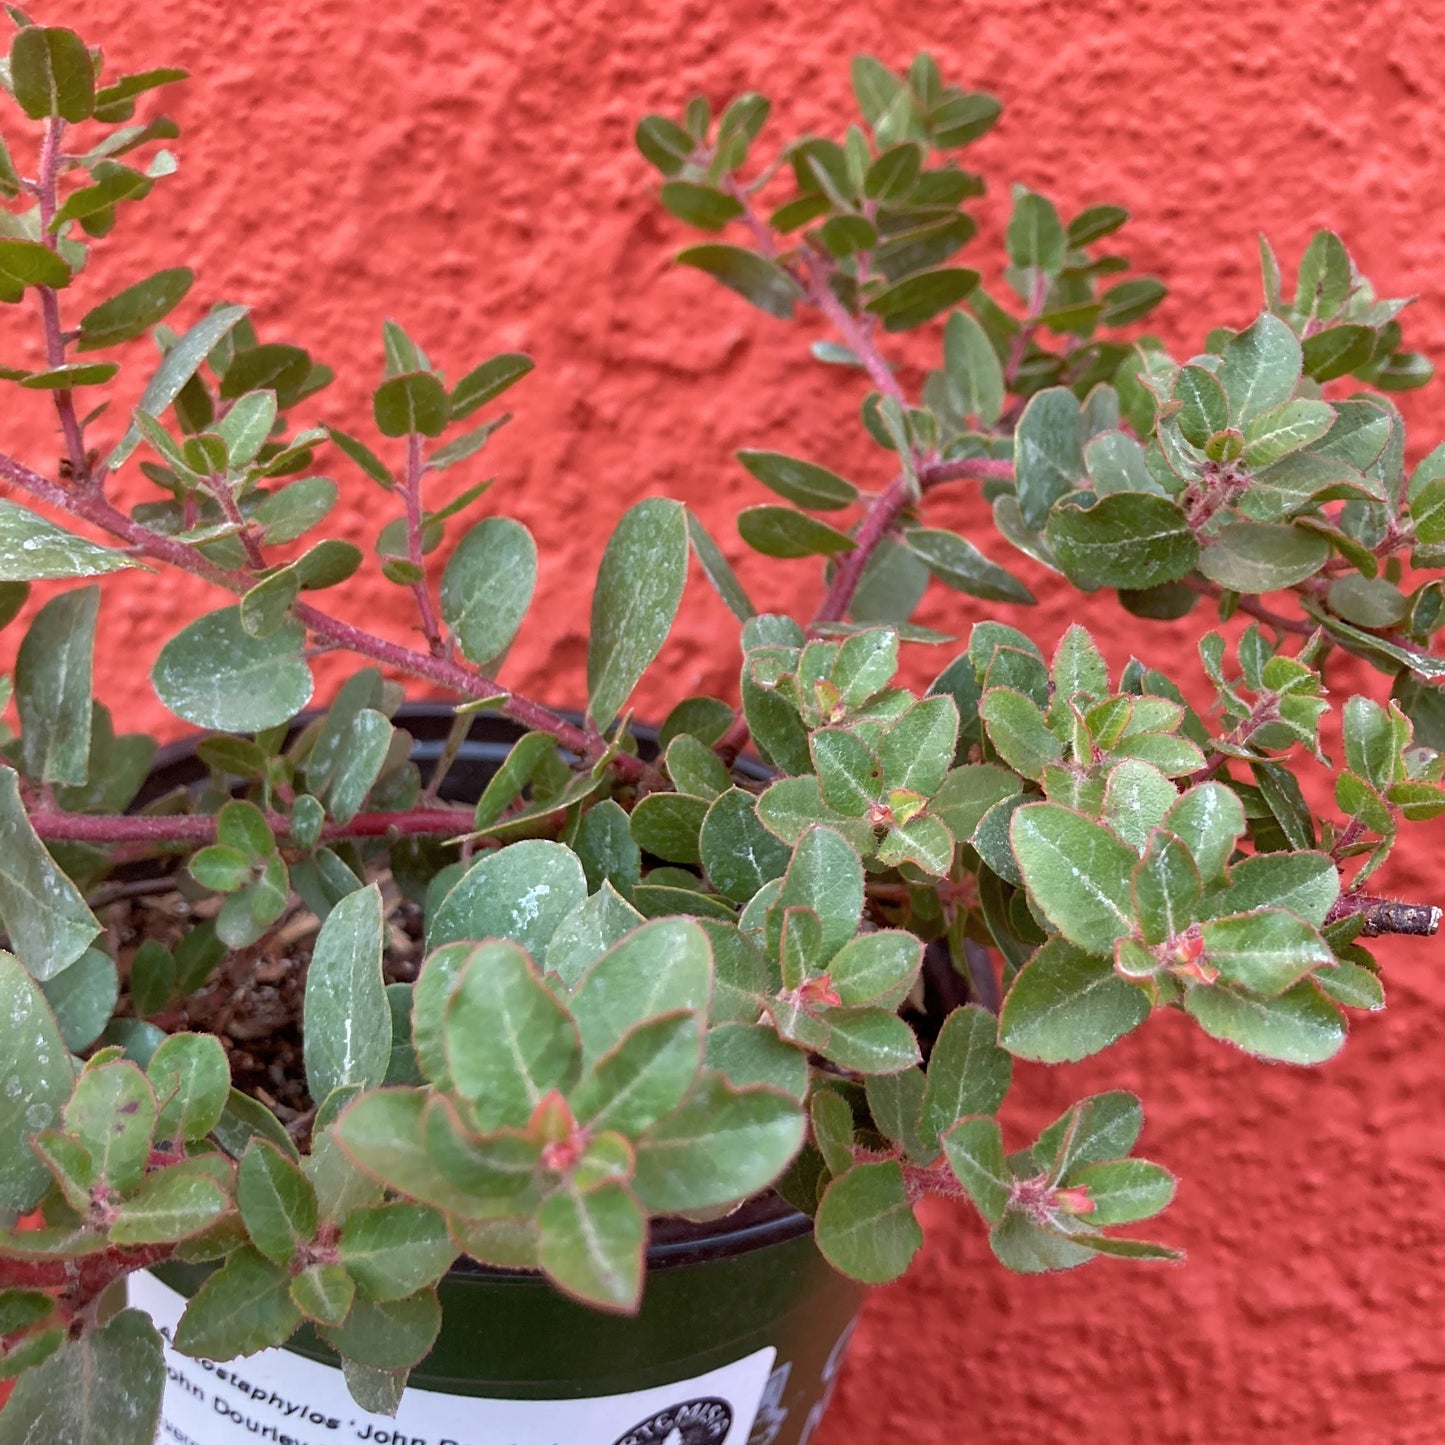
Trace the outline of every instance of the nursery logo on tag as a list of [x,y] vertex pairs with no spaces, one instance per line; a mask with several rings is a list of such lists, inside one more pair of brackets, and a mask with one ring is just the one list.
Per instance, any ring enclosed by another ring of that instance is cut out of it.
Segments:
[[617,1440],[614,1445],[720,1445],[729,1432],[733,1419],[733,1409],[727,1401],[713,1396],[668,1407],[636,1425]]

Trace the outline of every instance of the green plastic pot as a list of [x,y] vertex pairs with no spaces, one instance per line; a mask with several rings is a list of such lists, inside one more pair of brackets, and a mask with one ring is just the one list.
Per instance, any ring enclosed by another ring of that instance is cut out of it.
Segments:
[[[569,1402],[563,1426],[552,1428],[540,1403],[526,1416],[545,1445],[807,1445],[825,1409],[865,1291],[827,1265],[813,1243],[811,1218],[769,1195],[708,1226],[662,1221],[655,1227],[642,1306],[635,1316],[606,1315],[569,1300],[536,1274],[486,1268],[464,1260],[441,1282],[442,1330],[431,1352],[411,1373],[409,1391],[464,1398],[474,1436],[405,1427],[407,1398],[398,1425],[351,1410],[349,1431],[309,1417],[328,1413],[300,1400],[308,1388],[329,1399],[344,1392],[334,1354],[308,1327],[285,1348],[219,1367],[172,1353],[161,1445],[223,1445],[261,1438],[288,1445],[359,1439],[366,1445],[514,1445],[513,1402]],[[476,797],[523,729],[498,716],[480,715],[446,779],[444,796]],[[395,719],[415,737],[414,756],[426,774],[442,748],[452,721],[449,708],[422,705],[403,708]],[[208,776],[189,743],[163,750],[139,803]],[[151,1271],[160,1283],[187,1299],[201,1286],[210,1267],[168,1264]],[[267,1376],[283,1353],[280,1373],[294,1372],[298,1360],[312,1362],[314,1387],[273,1388]],[[695,1384],[719,1371],[742,1392],[732,1397]],[[634,1421],[616,1397],[647,1396]],[[146,1304],[144,1282],[131,1295]],[[651,736],[642,738],[644,753],[654,752]],[[488,1415],[504,1417],[500,1435]]]
[[[813,1246],[810,1219],[769,1197],[712,1226],[663,1230],[649,1250],[646,1287],[640,1312],[627,1318],[602,1314],[564,1297],[537,1275],[459,1264],[441,1283],[442,1329],[430,1354],[411,1374],[409,1389],[467,1398],[476,1445],[503,1439],[489,1422],[489,1412],[512,1418],[505,1401],[596,1402],[601,1434],[552,1435],[556,1445],[657,1445],[675,1438],[685,1445],[806,1445],[823,1414],[864,1294],[862,1287],[834,1272]],[[204,1377],[196,1363],[174,1355],[171,1391],[184,1388],[174,1377],[182,1372],[216,1395],[239,1377],[244,1386],[241,1409],[262,1431],[269,1422],[267,1354],[237,1363],[229,1380]],[[364,1416],[353,1420],[354,1439],[441,1444],[441,1439],[375,1419],[368,1428]],[[752,1387],[730,1397],[698,1381],[742,1360],[753,1364]],[[162,1265],[153,1272],[166,1285],[189,1298],[206,1278],[207,1266]],[[303,1329],[286,1351],[334,1370],[336,1357],[312,1332]],[[632,1420],[613,1398],[663,1388],[663,1403],[645,1402]],[[591,1411],[574,1404],[563,1427],[575,1430]],[[532,1412],[542,1439],[548,1412],[540,1405]]]

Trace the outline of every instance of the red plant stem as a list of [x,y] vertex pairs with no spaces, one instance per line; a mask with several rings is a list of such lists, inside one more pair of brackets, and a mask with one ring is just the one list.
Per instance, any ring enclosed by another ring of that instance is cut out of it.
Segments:
[[59,1290],[84,1302],[124,1275],[163,1261],[175,1251],[173,1243],[124,1249],[110,1248],[100,1252],[67,1259],[53,1260],[0,1256],[0,1284],[7,1288]]
[[432,657],[443,657],[446,652],[426,577],[422,535],[422,480],[423,462],[421,433],[411,433],[408,438],[408,453],[403,489],[406,505],[409,562],[422,573],[411,586],[419,610],[423,629]]
[[810,252],[807,257],[807,291],[809,300],[823,312],[844,345],[857,356],[874,385],[883,395],[893,397],[900,405],[907,406],[906,397],[894,373],[873,339],[871,325],[856,317],[846,308],[829,285],[827,263]]
[[919,468],[919,482],[923,490],[958,480],[1013,480],[1015,474],[1013,462],[999,459],[963,458],[958,460],[927,463]]
[[[297,603],[291,614],[315,635],[409,675],[427,680],[470,700],[503,699],[497,710],[530,729],[549,732],[566,748],[591,761],[604,750],[600,740],[539,704],[511,693],[485,674],[449,659],[433,657],[368,633],[309,605]],[[0,478],[58,509],[84,519],[128,544],[134,552],[166,563],[239,595],[255,585],[250,574],[220,568],[184,544],[145,527],[120,513],[98,491],[70,492],[7,455],[0,454]],[[628,754],[616,754],[609,764],[625,779],[661,787],[661,776],[648,764]]]
[[224,479],[213,475],[209,478],[208,489],[228,522],[237,527],[237,534],[245,550],[249,564],[257,570],[264,569],[266,563],[260,544],[241,512],[235,496]]
[[1022,320],[1014,341],[1004,372],[1006,384],[1011,390],[1024,359],[1046,302],[1049,282],[1047,274],[1041,270],[1035,278],[1029,302],[1028,313]]
[[[1315,630],[1314,626],[1300,619],[1289,617],[1269,609],[1252,596],[1240,595],[1235,604],[1238,610],[1280,630],[1306,636],[1311,635]],[[1224,591],[1218,585],[1196,576],[1184,579],[1184,584],[1203,596],[1217,599]]]
[[1438,932],[1442,919],[1442,910],[1436,906],[1401,902],[1360,894],[1343,894],[1332,907],[1325,920],[1327,924],[1357,914],[1365,916],[1365,933],[1374,937],[1388,932],[1418,936],[1432,936]]
[[[906,509],[916,500],[907,475],[900,475],[871,503],[855,537],[855,549],[845,554],[811,625],[842,620],[846,615],[870,559]],[[924,490],[949,482],[966,479],[1007,479],[1013,475],[1013,464],[1007,461],[971,458],[925,464],[918,471],[918,486]]]
[[[138,843],[159,845],[173,843],[208,843],[216,838],[217,818],[211,815],[109,815],[69,813],[49,807],[30,812],[30,823],[41,840],[113,845]],[[472,818],[470,809],[435,807],[399,812],[362,813],[345,823],[326,824],[321,833],[322,841],[405,835],[458,836],[471,830]],[[291,821],[283,814],[267,813],[267,823],[276,837],[289,837]]]
[[[55,116],[47,121],[41,146],[37,187],[41,237],[50,249],[57,250],[57,238],[49,230],[58,206],[58,179],[61,154],[60,145],[67,122]],[[82,431],[74,406],[72,389],[62,388],[54,391],[54,401],[73,476],[81,486],[88,483],[89,471]],[[38,287],[48,367],[55,370],[66,362],[66,342],[62,329],[57,292],[51,287]]]
[[892,530],[900,516],[914,502],[913,487],[906,474],[900,474],[871,504],[859,527],[853,550],[845,554],[812,623],[814,628],[823,623],[841,621],[846,615],[867,564],[887,534]]

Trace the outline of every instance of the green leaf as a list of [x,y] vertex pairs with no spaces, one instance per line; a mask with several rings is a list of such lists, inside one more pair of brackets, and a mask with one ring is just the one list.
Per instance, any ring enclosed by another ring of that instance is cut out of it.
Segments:
[[1202,367],[1193,364],[1181,367],[1174,383],[1172,399],[1181,404],[1177,417],[1178,426],[1186,440],[1194,447],[1204,449],[1210,437],[1229,428],[1229,409],[1223,387],[1215,375]]
[[789,501],[808,510],[825,511],[843,509],[859,500],[858,489],[843,478],[820,466],[775,452],[745,450],[737,453],[738,459],[755,478]]
[[363,1296],[374,1301],[398,1301],[434,1284],[448,1269],[458,1253],[441,1214],[426,1206],[397,1202],[356,1209],[348,1215],[336,1247],[338,1259],[358,1285]]
[[600,726],[609,726],[668,637],[678,607],[686,577],[688,538],[685,510],[680,504],[653,497],[634,505],[622,518],[605,549],[593,598],[588,664],[589,713]]
[[447,1002],[443,1030],[448,1072],[457,1092],[466,1100],[481,1131],[525,1126],[542,1097],[553,1089],[570,1090],[581,1066],[581,1047],[577,1030],[560,1001],[543,982],[535,965],[522,948],[511,942],[491,941],[477,947],[462,967]]
[[1067,248],[1065,232],[1054,205],[1044,197],[1017,185],[1014,190],[1013,210],[1006,232],[1006,245],[1010,259],[1015,266],[1036,268],[1054,275],[1062,268]]
[[698,738],[685,733],[672,738],[665,751],[665,766],[669,776],[680,793],[688,794],[710,802],[732,786],[727,766],[713,750]]
[[301,1321],[301,1313],[289,1296],[289,1269],[268,1259],[255,1248],[244,1247],[231,1254],[221,1268],[207,1278],[191,1300],[175,1332],[174,1348],[193,1357],[222,1361],[284,1343]]
[[172,1164],[149,1175],[134,1195],[120,1206],[109,1226],[109,1239],[113,1246],[124,1248],[168,1243],[188,1239],[215,1224],[231,1207],[229,1198],[219,1183],[205,1171],[202,1160]]
[[145,174],[113,161],[98,163],[92,173],[94,183],[72,192],[64,199],[51,221],[49,230],[52,235],[73,220],[81,220],[88,231],[101,218],[100,224],[107,228],[114,215],[114,208],[120,201],[143,198],[152,188],[153,180]]
[[236,1199],[252,1244],[269,1260],[285,1266],[295,1258],[299,1249],[314,1237],[319,1219],[315,1188],[299,1168],[272,1145],[253,1138],[241,1158],[236,1179]]
[[711,884],[727,897],[738,903],[745,903],[767,882],[784,875],[791,857],[790,850],[764,827],[757,817],[757,797],[739,788],[730,788],[710,804],[698,838],[700,858]]
[[1335,409],[1326,402],[1306,399],[1285,402],[1251,418],[1244,427],[1245,444],[1242,459],[1246,466],[1254,468],[1264,467],[1284,456],[1303,448],[1329,431],[1335,419]]
[[[754,1086],[765,1086],[784,1092],[801,1101],[807,1093],[809,1072],[807,1054],[781,1039],[770,1025],[738,1021],[716,1025],[707,1032],[705,1062],[707,1068],[723,1075],[736,1090]],[[880,1079],[894,1076],[873,1076]]]
[[1150,1015],[1151,1007],[1145,991],[1115,974],[1112,959],[1088,953],[1057,937],[1044,945],[1017,975],[1007,995],[999,1021],[999,1038],[1004,1048],[1016,1056],[1047,1063],[1073,1062],[1102,1050],[1137,1027]]
[[[592,964],[643,922],[642,915],[605,879],[592,896],[574,908],[558,926],[546,953],[547,974],[561,978],[563,988],[575,988]],[[635,854],[637,847],[626,832],[626,815],[615,803],[611,803],[623,820],[624,833]]]
[[843,641],[835,657],[829,681],[839,690],[841,701],[851,707],[859,707],[887,687],[897,669],[898,663],[899,635],[895,628],[878,627],[856,633]]
[[667,1013],[637,1025],[586,1070],[568,1100],[579,1122],[594,1132],[613,1129],[631,1139],[676,1107],[687,1093],[701,1065],[703,1048],[702,1018],[695,1010]]
[[[129,118],[133,111],[125,102],[158,87],[188,78],[190,72],[177,68],[156,68],[149,70],[122,76],[97,91],[95,97],[96,118],[108,122]],[[100,114],[104,111],[124,113]]]
[[714,187],[687,180],[676,179],[665,182],[660,189],[660,200],[665,209],[684,222],[699,229],[710,231],[721,231],[731,221],[743,215],[744,207],[737,198]]
[[26,287],[43,285],[57,288],[66,286],[71,278],[70,268],[62,258],[42,243],[26,239],[2,239],[0,243],[0,301],[12,304],[21,300]]
[[590,1062],[610,1052],[637,1023],[675,1011],[706,1010],[712,983],[711,950],[707,933],[694,921],[677,917],[658,919],[630,932],[592,963],[572,994],[571,1009],[580,1032],[586,1060]]
[[707,800],[682,793],[661,792],[651,794],[636,805],[631,815],[631,832],[635,841],[643,851],[670,862],[692,864],[700,863],[699,834],[708,809]]
[[1155,277],[1138,277],[1116,284],[1102,294],[1103,310],[1100,315],[1101,325],[1113,327],[1124,326],[1141,319],[1151,311],[1167,295],[1167,287]]
[[95,64],[84,41],[72,30],[56,27],[27,26],[19,31],[12,42],[9,59],[10,81],[16,101],[31,119],[59,118],[74,124],[90,117],[95,103]]
[[856,543],[849,535],[817,519],[790,508],[772,505],[761,505],[746,508],[737,516],[738,533],[749,546],[766,556],[788,559],[817,555],[828,556],[852,550]]
[[1087,1097],[1073,1106],[1041,1133],[1031,1153],[1036,1167],[1044,1171],[1055,1184],[1071,1182],[1073,1170],[1092,1163],[1126,1157],[1135,1145],[1143,1126],[1143,1112],[1138,1097],[1126,1091],[1116,1090]]
[[0,766],[0,831],[7,841],[0,860],[0,919],[13,949],[33,977],[45,982],[78,960],[101,929],[74,883],[59,869],[34,832],[20,797],[18,778],[13,769]]
[[1169,1171],[1149,1161],[1137,1159],[1122,1159],[1094,1164],[1078,1170],[1070,1176],[1070,1185],[1087,1188],[1095,1209],[1085,1217],[1090,1225],[1098,1227],[1136,1222],[1156,1215],[1172,1201],[1177,1181]]
[[1184,1007],[1210,1036],[1237,1044],[1243,1050],[1267,1059],[1303,1065],[1322,1063],[1335,1055],[1345,1042],[1346,1024],[1338,1009],[1305,980],[1276,997],[1258,998],[1221,985],[1191,987],[1185,995]]
[[[176,399],[215,346],[232,331],[247,314],[248,307],[240,306],[224,306],[216,309],[189,329],[166,353],[161,364],[144,389],[135,410],[158,418]],[[106,461],[108,469],[114,472],[129,458],[141,440],[141,428],[139,422],[133,421]]]
[[1249,327],[1232,338],[1223,351],[1218,377],[1228,399],[1231,419],[1236,424],[1244,422],[1290,399],[1300,376],[1303,362],[1300,343],[1286,322],[1266,311]]
[[1055,502],[1077,488],[1085,472],[1083,453],[1083,421],[1079,402],[1066,387],[1054,387],[1037,392],[1026,405],[1015,430],[1015,461],[1018,504],[1028,528],[1041,531]]
[[968,1115],[996,1113],[1008,1091],[1012,1075],[1012,1059],[999,1045],[999,1021],[977,1004],[954,1010],[944,1022],[931,1053],[922,1105],[922,1138],[931,1147],[954,1122]]
[[1197,566],[1206,577],[1231,590],[1254,594],[1286,589],[1312,576],[1330,559],[1330,545],[1324,537],[1295,526],[1239,521],[1228,523],[1207,540]]
[[374,885],[351,893],[335,905],[317,935],[306,978],[304,1008],[305,1069],[311,1097],[324,1101],[333,1090],[350,1085],[380,1086],[385,1076],[391,1053],[391,1014],[382,973],[384,921],[380,890]]
[[1221,876],[1238,838],[1244,834],[1246,827],[1243,807],[1236,793],[1222,783],[1210,781],[1198,785],[1183,794],[1164,816],[1162,825],[1181,839],[1198,865],[1202,878],[1208,883]]
[[302,478],[281,488],[260,502],[253,515],[253,520],[261,529],[267,542],[281,544],[297,539],[325,518],[339,498],[336,483],[325,477]]
[[1209,895],[1203,917],[1218,917],[1228,914],[1240,914],[1263,908],[1286,909],[1316,927],[1323,925],[1340,891],[1340,876],[1335,862],[1326,854],[1310,851],[1265,854],[1245,859],[1232,869],[1228,886]]
[[1037,803],[1017,809],[1010,823],[1011,844],[1027,887],[1047,917],[1070,940],[1091,953],[1110,953],[1114,940],[1133,932],[1129,878],[1138,859],[1131,847],[1106,828],[1069,809],[1050,803]]
[[538,1214],[538,1265],[561,1290],[595,1307],[623,1313],[634,1312],[641,1296],[647,1219],[633,1192],[621,1183],[606,1183],[586,1193],[570,1187],[557,1191],[543,1204]]
[[51,390],[70,389],[91,385],[98,385],[110,380],[120,370],[117,363],[69,363],[50,370],[31,374],[18,379],[22,387],[38,390]]
[[1182,510],[1167,498],[1136,492],[1115,492],[1101,498],[1088,508],[1066,503],[1055,507],[1049,515],[1045,535],[1060,567],[1074,584],[1086,588],[1107,586],[1136,589],[1156,586],[1179,580],[1191,571],[1200,557],[1199,545]]
[[12,955],[0,951],[0,1071],[0,1207],[22,1213],[35,1205],[47,1190],[51,1177],[29,1145],[33,1134],[57,1125],[75,1084],[70,1055],[43,994]]
[[777,264],[754,252],[740,247],[712,243],[687,248],[677,256],[677,262],[704,271],[769,314],[784,320],[791,319],[796,302],[802,298],[802,293],[796,282]]
[[861,1007],[857,1008],[829,1008],[826,1018],[828,1032],[827,1041],[818,1045],[818,1051],[840,1067],[867,1075],[895,1073],[914,1066],[920,1061],[920,1051],[912,1029],[894,1013],[885,1008]]
[[893,284],[867,302],[866,309],[880,318],[886,331],[897,332],[909,330],[930,320],[967,297],[978,283],[979,273],[965,268],[939,268],[917,272]]
[[1336,325],[1310,335],[1303,340],[1302,351],[1304,372],[1319,383],[1335,379],[1353,372],[1361,372],[1370,363],[1378,333],[1373,327],[1361,325]]
[[153,1053],[146,1071],[160,1105],[156,1126],[157,1139],[195,1141],[205,1138],[218,1124],[227,1103],[230,1086],[229,1061],[221,1043],[210,1034],[178,1033],[169,1035]]
[[36,514],[11,502],[0,500],[0,582],[26,582],[34,580],[58,580],[101,575],[139,565],[128,557],[100,546],[54,525]]
[[228,1093],[222,1118],[212,1132],[216,1141],[231,1158],[240,1159],[251,1139],[261,1139],[273,1145],[289,1158],[299,1158],[295,1143],[272,1111],[258,1101],[233,1088]]
[[429,371],[410,371],[387,378],[375,392],[373,400],[374,417],[379,430],[387,437],[401,437],[418,433],[430,437],[439,436],[445,429],[448,419],[448,402],[445,390],[439,378]]
[[779,920],[787,907],[806,907],[816,912],[822,925],[822,952],[817,964],[824,967],[856,933],[863,906],[863,870],[857,853],[838,832],[819,826],[807,828],[796,845],[776,905]]
[[334,427],[328,427],[327,431],[332,441],[366,474],[385,488],[390,489],[395,486],[395,480],[386,466],[372,451],[356,438]]
[[1000,1127],[996,1119],[988,1116],[960,1118],[942,1136],[942,1145],[951,1169],[986,1222],[995,1226],[1002,1222],[1012,1197],[1013,1179],[1007,1165]]
[[70,966],[44,983],[42,990],[54,1014],[67,1048],[77,1054],[95,1042],[112,1017],[119,995],[119,982],[116,966],[109,954],[98,948],[89,948]]
[[640,879],[641,860],[640,851],[632,840],[625,811],[613,799],[605,799],[584,813],[571,845],[583,864],[589,887],[595,890],[610,882],[623,892],[630,890]]
[[1366,967],[1348,960],[1337,960],[1334,965],[1319,969],[1312,976],[1314,981],[1329,998],[1346,1007],[1379,1011],[1385,1007],[1384,989],[1378,977]]
[[772,1184],[804,1142],[804,1116],[796,1098],[769,1088],[734,1089],[721,1075],[704,1070],[686,1101],[651,1127],[638,1139],[635,1187],[644,1206],[654,1214],[712,1209],[744,1199]]
[[905,533],[905,544],[924,561],[937,579],[956,590],[985,600],[1027,604],[1036,600],[1027,587],[1002,568],[991,561],[971,543],[957,534],[942,530],[919,528]]
[[709,580],[725,604],[737,619],[744,622],[756,615],[756,610],[726,557],[694,513],[688,510],[687,523],[689,540],[693,551]]
[[994,426],[1002,413],[1005,391],[1003,371],[997,354],[983,329],[970,313],[960,310],[951,315],[944,331],[944,371],[953,407],[964,420],[973,418],[984,427]]
[[443,575],[440,596],[442,615],[466,658],[484,669],[508,650],[531,603],[537,575],[537,547],[528,529],[509,518],[490,517],[474,526],[455,548]]
[[0,1440],[6,1445],[29,1445],[43,1441],[48,1445],[153,1445],[159,1434],[167,1371],[161,1338],[150,1318],[138,1310],[126,1309],[67,1343],[39,1365],[22,1374],[0,1420]]
[[161,320],[184,298],[194,281],[194,274],[188,267],[178,267],[160,271],[126,289],[87,312],[80,320],[78,349],[84,351],[114,345],[137,337]]
[[828,966],[828,974],[843,1005],[851,1009],[866,1004],[895,1010],[910,991],[923,963],[923,945],[917,935],[895,928],[882,928],[872,933],[862,933],[842,946]]
[[241,624],[238,606],[209,613],[185,628],[164,646],[151,672],[152,682],[162,703],[179,717],[198,726],[233,731],[254,731],[286,723],[311,697],[314,682],[302,651],[306,633],[300,625],[289,621],[265,638],[250,637]]
[[292,1301],[307,1318],[318,1323],[335,1326],[343,1323],[351,1309],[356,1293],[355,1283],[344,1267],[338,1264],[310,1264],[290,1281],[289,1293]]
[[870,1284],[886,1283],[902,1275],[923,1243],[923,1234],[908,1200],[901,1167],[894,1161],[859,1164],[830,1183],[822,1199],[815,1221],[816,1243],[822,1255],[841,1273]]
[[565,916],[587,896],[587,881],[580,862],[570,850],[549,840],[529,839],[481,856],[448,892],[432,918],[428,934],[429,949],[458,940],[512,939],[536,959],[545,955],[548,942]]
[[418,1364],[431,1350],[441,1327],[441,1309],[435,1290],[425,1290],[399,1301],[375,1302],[358,1299],[341,1327],[324,1327],[318,1331],[322,1338],[347,1361],[377,1370],[402,1370]]
[[485,830],[500,819],[511,804],[517,800],[544,760],[556,755],[557,739],[551,733],[532,732],[524,735],[513,744],[506,757],[489,780],[475,809],[473,826],[477,831]]
[[1196,919],[1203,890],[1201,874],[1184,841],[1163,828],[1155,827],[1148,835],[1141,862],[1134,870],[1132,884],[1134,908],[1145,943],[1159,944],[1184,932]]
[[[1030,699],[1010,688],[994,687],[985,692],[979,704],[979,716],[987,729],[989,741],[1004,761],[1018,773],[1035,781],[1041,779],[1045,766],[1063,759],[1063,745],[1046,724],[1042,713]],[[969,837],[973,830],[958,836]]]
[[1259,908],[1204,923],[1202,930],[1206,961],[1218,969],[1225,980],[1264,998],[1280,995],[1316,967],[1334,963],[1334,953],[1313,926],[1297,916],[1280,908]]
[[653,114],[644,117],[638,124],[635,135],[636,144],[646,159],[667,176],[676,175],[689,160],[695,148],[694,138],[674,122],[660,115]]
[[449,418],[454,421],[464,419],[522,379],[534,369],[535,363],[531,358],[519,353],[507,353],[491,358],[463,376],[452,391],[449,403]]
[[26,776],[37,782],[85,785],[91,745],[92,689],[92,658],[100,588],[92,585],[51,598],[34,618],[20,646],[15,663],[15,702],[21,726],[21,755]]

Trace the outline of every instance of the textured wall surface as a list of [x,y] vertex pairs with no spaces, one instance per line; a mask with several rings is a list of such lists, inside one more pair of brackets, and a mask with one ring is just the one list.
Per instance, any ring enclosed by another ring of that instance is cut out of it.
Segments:
[[[833,125],[848,103],[847,56],[865,49],[902,65],[917,47],[934,49],[948,75],[1002,96],[1005,120],[971,155],[993,183],[979,255],[996,239],[1010,179],[1053,193],[1067,212],[1106,199],[1133,208],[1123,248],[1175,288],[1152,324],[1179,350],[1195,349],[1211,323],[1244,324],[1258,307],[1254,232],[1265,229],[1291,264],[1317,225],[1338,227],[1384,292],[1426,294],[1408,320],[1413,345],[1445,356],[1440,204],[1445,123],[1433,62],[1445,37],[1445,11],[1400,0],[1133,0],[859,3],[666,0],[418,0],[390,7],[359,0],[151,0],[145,5],[34,0],[39,19],[78,27],[126,69],[180,63],[198,75],[169,102],[184,128],[179,175],[118,227],[110,262],[76,285],[77,303],[181,259],[200,272],[191,311],[217,296],[251,302],[264,339],[302,341],[341,374],[317,405],[328,419],[367,432],[384,315],[398,317],[454,376],[497,349],[530,350],[540,369],[513,394],[518,418],[457,484],[495,473],[493,503],[535,530],[545,559],[534,614],[503,675],[517,689],[562,704],[578,699],[591,575],[618,511],[648,493],[684,497],[738,556],[731,515],[760,495],[729,455],[740,446],[781,447],[880,486],[887,465],[854,428],[857,382],[805,360],[811,322],[792,332],[668,261],[681,232],[657,207],[629,135],[640,112],[762,87],[787,127]],[[1014,1279],[993,1266],[976,1221],[950,1206],[930,1210],[926,1253],[908,1280],[874,1295],[819,1445],[895,1440],[1085,1445],[1089,1442],[1439,1441],[1445,1433],[1443,1021],[1438,944],[1386,948],[1392,1012],[1359,1021],[1344,1057],[1309,1074],[1243,1061],[1171,1016],[1087,1066],[1025,1072],[1010,1120],[1037,1127],[1086,1090],[1121,1083],[1140,1089],[1150,1112],[1142,1147],[1186,1179],[1163,1232],[1191,1252],[1187,1268],[1154,1270],[1099,1263],[1066,1278]],[[136,574],[107,581],[99,689],[128,723],[174,730],[135,672],[203,588]],[[679,690],[731,692],[737,664],[721,608],[698,588],[694,607],[637,701],[644,716]],[[1168,666],[1186,634],[1096,607],[1090,615],[1116,664],[1132,652]],[[11,392],[4,397],[5,449],[48,468],[58,451],[53,422]],[[400,641],[415,635],[404,596],[376,579],[350,586],[347,602]],[[386,498],[337,461],[346,532],[368,543],[386,516]],[[777,579],[743,555],[739,571],[768,606],[807,608],[817,593],[806,565]],[[1384,879],[1401,896],[1439,895],[1441,875],[1426,834]],[[1074,614],[1074,598],[998,614],[1028,627],[1047,649]],[[972,530],[1002,558],[976,503],[963,491],[938,499],[939,523]],[[8,307],[0,318],[0,361],[34,359],[32,317]],[[924,621],[965,632],[980,605],[938,595]],[[1439,386],[1405,402],[1423,452]],[[120,424],[109,416],[94,431],[107,445]],[[916,658],[915,679],[930,676],[938,657]]]

